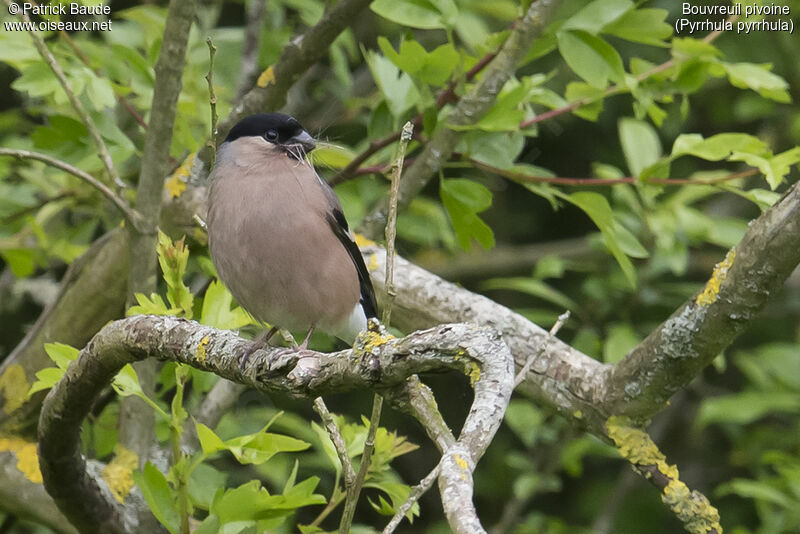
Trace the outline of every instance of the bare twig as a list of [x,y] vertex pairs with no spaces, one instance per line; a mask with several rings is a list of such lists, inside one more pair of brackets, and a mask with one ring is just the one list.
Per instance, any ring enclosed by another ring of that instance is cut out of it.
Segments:
[[388,297],[383,309],[382,322],[387,328],[390,324],[391,311],[396,293],[394,281],[395,240],[396,234],[397,202],[399,191],[400,178],[402,173],[407,146],[412,136],[414,128],[413,123],[409,121],[403,127],[391,173],[391,181],[389,211],[385,233],[387,259],[385,273],[385,285]]
[[353,466],[346,448],[345,442],[337,425],[332,415],[321,397],[316,397],[313,404],[314,409],[320,417],[325,427],[334,446],[341,463],[345,487],[350,487],[354,483],[356,476]]
[[73,175],[77,177],[96,189],[117,207],[127,222],[136,228],[140,223],[141,216],[124,200],[120,197],[107,186],[86,172],[67,163],[42,153],[31,151],[14,149],[0,148],[0,155],[10,156],[22,159],[31,159],[39,161]]
[[[99,156],[111,180],[118,187],[123,188],[127,186],[120,178],[115,168],[110,154],[95,124],[75,94],[70,83],[60,65],[36,30],[28,30],[30,35],[39,53],[54,73],[66,94],[71,105],[90,134],[97,148]],[[30,18],[24,10],[19,10],[21,18],[30,24]],[[4,0],[7,6],[11,7],[11,0]]]
[[218,116],[216,107],[217,103],[217,99],[214,88],[213,76],[214,60],[216,48],[209,36],[206,41],[209,51],[209,68],[205,78],[207,80],[209,96],[211,127],[210,137],[207,143],[210,151],[209,168],[213,168],[215,163],[217,140],[218,133],[217,128]]
[[[382,317],[382,323],[386,326],[390,325],[391,311],[396,292],[394,288],[394,266],[398,189],[406,150],[413,133],[413,123],[409,121],[404,125],[393,166],[391,176],[390,201],[390,211],[385,231],[387,259],[385,273],[385,282],[388,294],[388,299],[384,306]],[[368,432],[363,451],[359,470],[353,484],[347,486],[347,498],[340,526],[339,532],[345,534],[349,532],[359,495],[370,466],[374,447],[375,436],[379,425],[383,400],[382,396],[376,393],[373,399],[373,405]]]
[[542,346],[539,351],[531,354],[528,359],[515,377],[514,386],[516,388],[525,380],[536,359],[545,351],[549,342],[556,336],[558,332],[570,316],[570,311],[568,310],[558,316],[557,320],[549,332],[549,335]]
[[391,520],[383,530],[381,534],[392,534],[400,524],[405,516],[424,493],[428,491],[439,475],[442,464],[437,464],[416,486],[412,488],[406,501],[397,509],[395,514]]

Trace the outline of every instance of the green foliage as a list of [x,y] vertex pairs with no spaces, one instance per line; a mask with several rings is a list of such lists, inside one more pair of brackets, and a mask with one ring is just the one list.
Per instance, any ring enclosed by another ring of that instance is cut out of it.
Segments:
[[[311,154],[323,178],[331,177],[377,140],[390,136],[407,120],[420,115],[408,161],[443,127],[455,130],[456,154],[443,166],[440,179],[399,212],[397,249],[412,261],[453,274],[452,281],[485,290],[538,323],[550,326],[565,308],[574,313],[558,337],[605,363],[615,363],[703,285],[716,262],[743,237],[748,221],[771,206],[797,180],[800,157],[800,115],[796,104],[798,72],[793,36],[781,33],[672,35],[680,3],[621,0],[565,0],[507,82],[494,90],[490,110],[470,124],[448,125],[447,118],[487,72],[465,73],[502,46],[529,2],[468,0],[375,0],[364,17],[338,37],[325,56],[299,83],[289,105],[313,134],[330,139]],[[791,284],[717,364],[692,383],[689,402],[678,395],[660,417],[674,420],[661,439],[698,482],[721,509],[726,529],[737,533],[786,534],[798,531],[798,396],[796,288]],[[319,531],[333,524],[335,513],[314,525],[299,525],[344,502],[340,462],[326,432],[295,405],[278,419],[259,399],[259,407],[237,407],[215,429],[196,424],[203,450],[190,456],[178,450],[174,464],[162,474],[150,463],[135,477],[149,505],[166,529],[176,533],[185,514],[204,519],[194,532]],[[523,398],[512,400],[505,425],[476,472],[478,506],[490,527],[519,507],[513,532],[580,533],[605,518],[608,532],[636,532],[646,523],[657,532],[675,532],[656,496],[618,484],[610,448],[569,428],[562,420]],[[40,162],[0,157],[0,258],[10,274],[0,279],[0,314],[10,334],[0,340],[4,354],[34,321],[35,283],[53,283],[102,234],[120,225],[120,216],[85,182]],[[129,187],[119,194],[131,201],[141,164],[145,132],[120,98],[147,122],[167,9],[145,4],[115,11],[113,32],[72,32],[69,37],[88,59],[88,65],[61,34],[48,34],[45,39],[108,146],[117,169]],[[38,151],[107,179],[90,134],[25,32],[0,31],[3,95],[12,107],[0,113],[0,145]],[[215,76],[220,117],[233,105],[244,43],[242,3],[201,4],[189,45],[170,156],[178,163],[205,144],[208,128],[205,37],[210,35],[218,47]],[[128,313],[169,314],[236,331],[255,324],[216,278],[202,239],[190,233],[184,241],[158,236],[162,280],[156,293],[138,296]],[[156,396],[147,397],[129,365],[113,380],[117,395],[142,397],[158,415],[157,434],[174,445],[216,376],[169,363],[160,374]],[[378,431],[378,442],[357,521],[381,521],[404,501],[418,474],[417,460],[391,463],[425,437],[413,428]],[[267,1],[257,69],[274,65],[290,41],[321,19],[328,3],[318,0]],[[388,189],[381,176],[354,178],[336,188],[353,229]],[[118,403],[113,401],[84,425],[85,453],[102,459],[114,449]],[[54,343],[44,348],[56,366],[39,370],[30,393],[52,388],[79,351]],[[351,458],[358,464],[367,426],[337,418]],[[447,531],[424,505],[408,514],[418,532]],[[464,405],[468,396],[455,382],[443,386],[442,404]],[[385,168],[395,149],[391,144],[373,154],[364,165]],[[559,179],[596,177],[587,191]],[[437,455],[426,448],[415,454],[432,466]],[[733,179],[749,169],[757,176]]]

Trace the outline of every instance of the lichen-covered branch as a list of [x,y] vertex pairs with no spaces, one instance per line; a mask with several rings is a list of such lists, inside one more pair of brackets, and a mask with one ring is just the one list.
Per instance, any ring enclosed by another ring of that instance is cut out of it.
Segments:
[[[362,335],[352,350],[329,354],[304,352],[289,352],[280,348],[255,351],[241,367],[240,356],[249,349],[249,343],[232,332],[220,331],[186,320],[163,316],[137,316],[111,323],[98,333],[69,367],[64,377],[49,393],[43,405],[39,425],[39,460],[45,487],[60,509],[81,532],[132,532],[130,524],[123,522],[123,508],[114,500],[104,482],[89,474],[80,451],[80,428],[96,397],[123,365],[149,358],[185,363],[263,391],[312,398],[320,395],[362,388],[391,393],[395,388],[404,386],[407,378],[417,373],[453,369],[471,376],[475,390],[475,400],[453,451],[446,454],[447,461],[446,490],[460,499],[471,493],[471,472],[499,426],[513,386],[513,365],[508,348],[499,335],[486,328],[463,324],[443,325],[399,339],[390,339],[373,332]],[[456,523],[453,530],[464,532]]]
[[608,381],[604,403],[609,413],[629,416],[640,421],[645,420],[665,407],[672,394],[684,387],[749,325],[751,320],[782,286],[800,262],[800,188],[795,184],[779,201],[751,223],[744,237],[717,266],[702,292],[684,304],[613,368]]
[[688,488],[680,479],[677,467],[667,463],[666,458],[644,430],[634,425],[628,417],[611,416],[607,424],[608,436],[612,439],[623,457],[630,462],[636,472],[652,483],[660,491],[662,500],[673,512],[690,534],[722,534],[719,514],[717,510],[702,493]]
[[[450,321],[469,322],[490,327],[502,334],[513,355],[518,369],[523,367],[530,356],[545,348],[532,364],[526,380],[520,385],[520,390],[554,407],[568,418],[580,418],[589,429],[601,436],[605,434],[604,425],[608,415],[602,409],[600,400],[605,393],[605,378],[611,367],[589,357],[556,338],[551,337],[548,332],[519,314],[485,297],[448,282],[401,258],[397,258],[395,277],[397,296],[394,305],[393,322],[398,328],[411,331]],[[386,298],[383,279],[385,253],[379,246],[370,246],[362,248],[379,300]]]
[[[499,92],[514,72],[534,41],[548,25],[555,10],[560,4],[562,0],[539,0],[531,3],[525,15],[516,25],[501,49],[485,69],[481,78],[454,107],[444,120],[445,125],[464,126],[475,124],[492,107]],[[441,127],[433,136],[405,174],[398,198],[400,205],[405,206],[415,197],[448,159],[455,149],[461,133],[447,127]],[[388,202],[384,199],[362,222],[359,231],[372,238],[378,235],[384,227],[388,212]]]

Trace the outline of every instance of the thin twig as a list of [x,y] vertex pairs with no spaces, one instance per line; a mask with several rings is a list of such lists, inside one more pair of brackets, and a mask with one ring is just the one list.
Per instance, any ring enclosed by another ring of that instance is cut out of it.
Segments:
[[107,186],[86,172],[67,163],[42,153],[31,151],[14,149],[0,148],[0,156],[9,156],[24,159],[33,159],[64,171],[77,177],[95,188],[117,207],[127,222],[135,227],[140,223],[141,218],[139,213]]
[[353,484],[347,487],[347,494],[344,509],[339,528],[339,534],[348,534],[351,526],[360,492],[366,479],[371,460],[372,454],[374,450],[375,438],[379,424],[383,401],[383,397],[376,393],[374,396],[369,428],[367,434],[358,471]]
[[[400,179],[403,168],[403,163],[408,144],[412,137],[414,129],[413,121],[407,121],[402,130],[391,174],[390,203],[390,209],[385,232],[387,257],[385,275],[385,285],[388,297],[382,313],[382,323],[386,326],[390,325],[391,311],[396,292],[394,286],[394,267],[397,209],[397,203]],[[356,478],[352,485],[347,485],[347,497],[344,510],[339,529],[340,534],[346,534],[350,528],[360,492],[368,472],[374,447],[375,437],[379,424],[383,400],[382,396],[376,393],[373,399],[373,405],[369,428]]]
[[397,510],[391,521],[387,525],[382,532],[382,534],[391,534],[399,525],[405,516],[424,493],[428,491],[438,476],[441,468],[441,463],[439,463],[413,488],[412,488],[407,499]]
[[395,247],[397,213],[398,211],[397,202],[399,191],[399,185],[404,163],[405,155],[408,144],[412,137],[414,129],[413,123],[409,120],[403,127],[391,173],[390,204],[385,232],[387,257],[385,275],[385,285],[387,293],[387,299],[382,316],[382,322],[387,328],[390,324],[392,307],[396,296],[394,281]]
[[550,330],[547,338],[543,342],[541,346],[537,352],[532,353],[515,378],[514,384],[514,388],[518,387],[525,379],[533,364],[540,355],[546,350],[547,346],[556,335],[563,325],[570,318],[570,311],[568,310],[559,316],[556,322]]
[[338,456],[342,465],[342,470],[345,486],[349,488],[355,480],[356,474],[346,448],[345,442],[338,427],[332,415],[321,397],[316,397],[312,406],[320,417],[336,450]]
[[[117,173],[110,154],[95,124],[75,94],[70,83],[60,65],[48,48],[44,41],[34,29],[28,31],[39,53],[54,73],[66,94],[71,105],[90,134],[98,150],[99,156],[109,176],[114,184],[121,188],[127,187]],[[31,25],[31,19],[24,10],[20,10],[22,19]],[[5,0],[6,5],[10,8],[12,0]]]
[[214,88],[213,79],[214,57],[217,50],[209,36],[206,41],[209,51],[209,70],[205,77],[208,83],[209,99],[211,118],[211,135],[207,143],[210,151],[209,169],[213,168],[215,163],[218,130],[217,132],[218,115],[216,107],[217,99]]

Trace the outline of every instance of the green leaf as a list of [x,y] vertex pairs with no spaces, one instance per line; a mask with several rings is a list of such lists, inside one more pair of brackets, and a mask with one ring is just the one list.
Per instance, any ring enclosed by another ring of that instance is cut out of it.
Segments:
[[227,448],[223,441],[207,426],[202,423],[195,421],[195,425],[199,441],[200,441],[202,451],[206,455],[210,455],[222,450],[226,450]]
[[355,153],[351,150],[345,147],[328,143],[318,143],[317,147],[308,155],[314,165],[326,167],[338,170],[344,168],[355,157]]
[[264,432],[260,432],[251,435],[234,438],[225,442],[225,446],[237,459],[242,464],[254,464],[258,465],[264,463],[280,452],[295,452],[307,449],[311,444],[301,440],[287,436]]
[[400,117],[420,100],[419,92],[408,74],[400,72],[396,66],[387,58],[371,51],[364,50],[364,56],[376,83],[385,97],[387,104],[393,116]]
[[151,463],[147,462],[142,470],[134,472],[133,476],[135,481],[153,514],[163,526],[167,528],[171,534],[176,534],[180,532],[180,520],[177,508],[177,498],[172,492],[165,476]]
[[370,5],[370,9],[381,17],[409,27],[423,29],[446,29],[452,27],[458,15],[458,10],[453,0],[374,0]]
[[590,192],[581,192],[561,197],[575,205],[585,212],[592,220],[601,232],[607,247],[617,261],[632,288],[636,288],[636,274],[633,265],[622,249],[619,240],[619,236],[611,208],[606,199],[601,194]]
[[65,370],[54,367],[49,367],[37,371],[35,374],[37,380],[32,384],[27,394],[29,397],[39,391],[50,389],[63,377]]
[[800,396],[795,392],[769,391],[762,391],[756,392],[752,391],[715,397],[707,399],[701,405],[697,420],[700,428],[715,423],[733,423],[741,425],[753,422],[763,417],[777,412],[800,413]]
[[34,251],[29,249],[13,248],[8,248],[0,251],[0,256],[9,267],[13,275],[18,278],[26,278],[34,274],[36,265]]
[[601,38],[580,30],[559,31],[558,36],[559,50],[563,58],[572,70],[592,86],[599,89],[607,88],[609,80],[616,82],[622,82],[624,78],[624,69],[621,58],[616,50],[609,44]]
[[[365,483],[365,487],[375,488],[380,490],[387,494],[391,501],[390,505],[383,497],[379,495],[379,504],[377,505],[370,500],[370,504],[375,510],[384,515],[393,515],[397,509],[407,500],[411,490],[409,486],[401,483],[393,482],[386,480],[373,480]],[[419,515],[419,510],[418,503],[415,503],[406,515],[409,522],[413,522],[413,517]]]
[[783,78],[771,72],[771,64],[765,64],[761,65],[750,63],[722,63],[731,84],[736,87],[744,89],[750,89],[756,92],[762,96],[778,102],[787,103],[792,101],[788,91],[789,85]]
[[79,354],[79,349],[62,343],[45,343],[44,346],[45,351],[50,359],[56,364],[59,369],[66,370],[71,361],[75,360]]
[[618,123],[619,137],[629,170],[635,176],[640,176],[642,170],[658,161],[662,154],[661,144],[657,133],[653,127],[647,122],[623,116]]
[[574,114],[584,119],[591,121],[596,121],[603,108],[603,101],[604,91],[582,82],[572,82],[567,85],[565,96],[570,103],[585,99],[590,102],[582,105],[573,111]]
[[524,147],[525,137],[521,132],[489,132],[474,130],[462,136],[457,149],[468,157],[495,167],[506,169],[513,167],[516,159]]
[[169,315],[173,316],[181,314],[182,310],[177,308],[168,308],[162,297],[154,292],[149,298],[141,293],[136,293],[135,296],[138,305],[131,306],[126,312],[126,316],[130,316],[142,314],[161,315]]
[[191,472],[188,482],[188,488],[189,494],[194,505],[208,511],[218,488],[224,487],[228,474],[222,471],[216,469],[208,463],[203,462],[197,465]]
[[669,46],[664,40],[672,35],[672,26],[665,21],[669,11],[663,9],[649,8],[644,8],[630,11],[603,27],[602,32],[630,41],[656,46]]
[[236,306],[232,307],[233,297],[221,282],[217,281],[213,281],[206,291],[203,301],[200,322],[207,325],[220,329],[236,330],[254,322],[250,315],[243,308]]
[[441,188],[450,196],[455,200],[477,213],[484,211],[490,207],[492,202],[492,194],[490,190],[480,183],[468,179],[454,178],[441,180]]
[[481,184],[467,179],[441,179],[440,184],[440,195],[443,203],[451,219],[460,246],[465,250],[471,250],[471,238],[475,238],[484,248],[488,249],[494,246],[494,235],[492,231],[476,214],[491,206],[492,195],[490,191]]
[[721,133],[705,139],[699,134],[680,134],[674,142],[671,155],[675,157],[683,155],[691,155],[711,161],[717,161],[728,158],[732,152],[740,152],[761,155],[769,155],[770,151],[767,145],[759,139],[751,135],[740,133]]
[[181,309],[185,318],[192,319],[193,296],[188,287],[184,284],[183,279],[188,261],[189,251],[185,244],[185,236],[174,243],[168,236],[159,230],[157,249],[159,263],[161,267],[164,279],[167,284],[167,299],[173,309]]
[[311,445],[304,441],[287,436],[265,432],[272,422],[271,420],[264,428],[255,433],[237,437],[223,442],[211,429],[201,423],[195,422],[199,440],[204,454],[209,455],[222,450],[227,450],[233,454],[241,464],[263,464],[279,452],[295,452],[307,449]]
[[429,53],[421,44],[413,40],[404,40],[400,45],[400,49],[397,53],[387,39],[382,36],[378,38],[378,43],[385,56],[391,60],[398,68],[426,83],[436,86],[444,85],[459,62],[459,55],[452,43],[441,45]]
[[629,11],[635,7],[631,0],[595,0],[584,7],[565,21],[561,29],[564,30],[582,30],[592,34],[596,34],[605,26],[613,23]]
[[122,396],[139,395],[143,395],[143,391],[134,368],[130,364],[126,364],[118,373],[114,378],[112,385],[117,393]]
[[800,160],[800,147],[794,147],[794,148],[774,156],[766,158],[754,154],[742,153],[736,152],[729,158],[734,161],[743,161],[750,165],[758,168],[764,175],[770,187],[774,190],[782,183],[789,172],[792,165],[796,165]]

